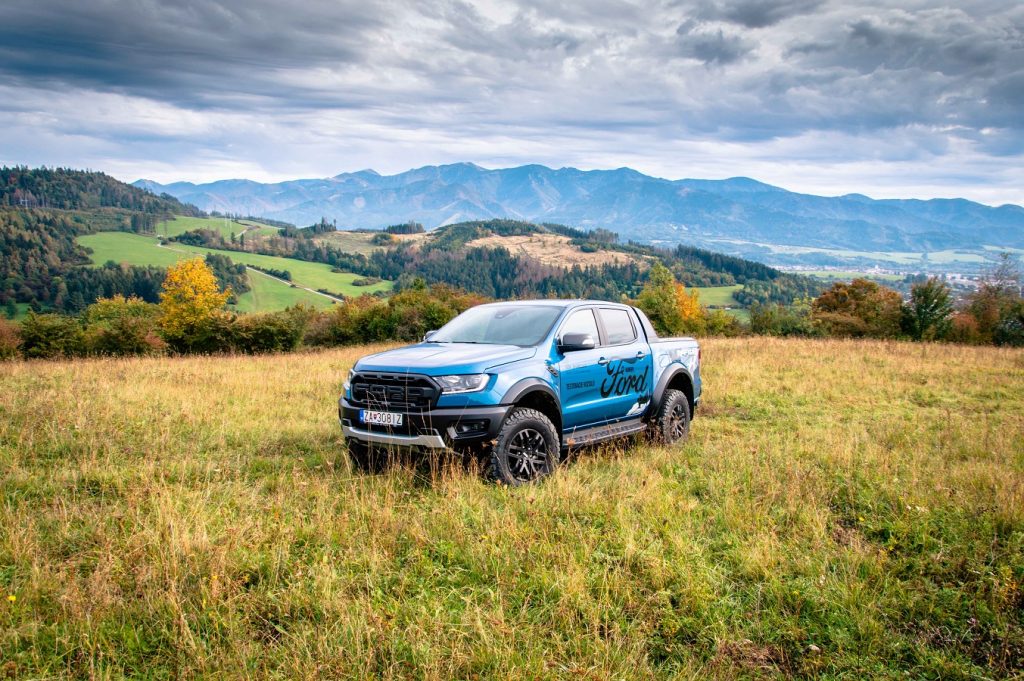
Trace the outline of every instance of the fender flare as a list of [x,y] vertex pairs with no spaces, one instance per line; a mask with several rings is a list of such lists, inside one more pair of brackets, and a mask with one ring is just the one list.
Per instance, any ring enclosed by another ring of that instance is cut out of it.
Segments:
[[558,394],[551,385],[536,377],[529,377],[521,380],[511,386],[502,397],[501,404],[511,405],[516,403],[520,398],[529,393],[538,391],[546,394],[553,399],[560,413],[561,411],[561,402]]
[[662,374],[653,392],[652,397],[651,414],[656,414],[659,408],[666,389],[670,382],[681,374],[685,376],[691,387],[690,402],[691,414],[693,413],[694,401],[696,396],[693,395],[694,383],[692,375],[686,367],[680,364],[672,364]]

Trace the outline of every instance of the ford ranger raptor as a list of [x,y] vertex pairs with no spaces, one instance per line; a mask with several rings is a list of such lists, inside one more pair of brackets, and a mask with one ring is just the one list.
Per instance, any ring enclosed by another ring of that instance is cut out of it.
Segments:
[[483,456],[490,475],[498,482],[516,486],[549,475],[570,448],[643,433],[666,445],[685,440],[701,397],[700,347],[693,338],[659,339],[646,315],[634,306],[590,300],[539,300],[482,304],[464,312],[417,344],[359,358],[348,376],[339,403],[339,419],[350,455],[360,466],[386,449],[454,450]]

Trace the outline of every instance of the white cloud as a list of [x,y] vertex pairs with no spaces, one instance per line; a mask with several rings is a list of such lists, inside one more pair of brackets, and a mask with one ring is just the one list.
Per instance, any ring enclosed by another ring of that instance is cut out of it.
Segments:
[[0,9],[0,162],[105,168],[121,178],[204,181],[232,176],[263,180],[329,175],[369,167],[393,173],[423,164],[472,161],[491,167],[532,162],[588,168],[632,167],[667,178],[749,176],[797,190],[834,194],[859,192],[874,196],[963,196],[991,203],[1024,202],[1021,162],[1024,154],[1024,11],[1014,3],[981,0],[950,9],[922,0],[892,6],[793,0],[771,6],[740,0],[694,0],[638,4],[608,0],[575,6],[538,2],[468,4],[455,0],[411,4],[314,3],[285,8],[269,1],[206,3],[200,12],[172,2],[141,5],[124,1],[68,7],[57,0],[13,0]]

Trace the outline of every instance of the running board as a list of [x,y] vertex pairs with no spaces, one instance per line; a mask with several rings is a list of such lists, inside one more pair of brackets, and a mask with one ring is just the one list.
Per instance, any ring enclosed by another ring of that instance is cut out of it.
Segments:
[[641,416],[633,419],[577,430],[563,435],[564,447],[576,447],[588,445],[644,431],[648,426]]

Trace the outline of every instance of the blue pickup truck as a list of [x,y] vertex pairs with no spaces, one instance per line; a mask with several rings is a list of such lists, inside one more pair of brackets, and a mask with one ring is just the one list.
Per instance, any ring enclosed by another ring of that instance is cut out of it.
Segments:
[[686,437],[701,396],[700,348],[693,338],[659,339],[646,315],[637,308],[621,304],[583,300],[540,300],[486,304],[467,310],[417,344],[363,357],[357,361],[346,381],[339,402],[339,417],[350,456],[361,466],[387,448],[451,449],[484,457],[490,475],[499,482],[516,486],[550,474],[569,448],[643,432],[662,443],[676,443]]

